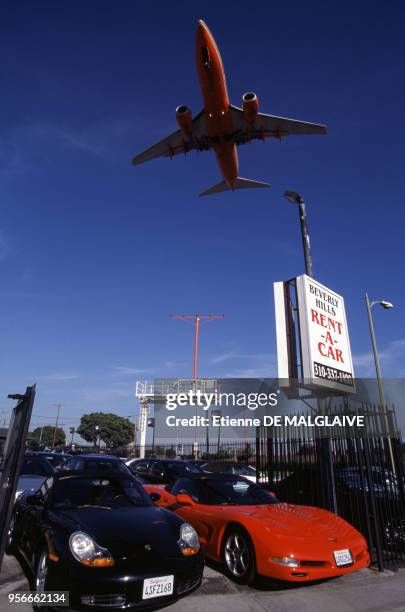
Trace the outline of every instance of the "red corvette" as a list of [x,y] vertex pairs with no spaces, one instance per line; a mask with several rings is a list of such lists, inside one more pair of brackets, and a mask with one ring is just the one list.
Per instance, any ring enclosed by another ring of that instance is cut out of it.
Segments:
[[248,584],[254,582],[257,575],[280,580],[303,582],[343,575],[368,566],[371,560],[364,537],[340,517],[325,510],[313,507],[294,505],[279,502],[273,494],[241,477],[218,474],[180,477],[173,485],[144,485],[154,502],[177,513],[197,530],[206,556],[215,561],[223,563],[228,575],[238,583]]

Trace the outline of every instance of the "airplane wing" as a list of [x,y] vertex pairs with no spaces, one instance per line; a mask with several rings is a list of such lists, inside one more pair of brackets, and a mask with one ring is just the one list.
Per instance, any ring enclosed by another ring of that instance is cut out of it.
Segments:
[[212,143],[206,132],[205,123],[203,119],[204,111],[202,111],[193,119],[192,128],[192,132],[190,136],[186,136],[181,129],[174,132],[162,140],[134,157],[132,160],[132,165],[138,165],[158,157],[167,157],[171,158],[176,155],[181,154],[185,154],[191,150],[207,150],[211,148]]
[[241,144],[256,139],[262,139],[269,137],[282,138],[291,135],[319,135],[327,133],[327,126],[313,123],[259,113],[253,127],[246,120],[242,109],[231,105],[233,125],[235,131],[234,136],[237,144]]

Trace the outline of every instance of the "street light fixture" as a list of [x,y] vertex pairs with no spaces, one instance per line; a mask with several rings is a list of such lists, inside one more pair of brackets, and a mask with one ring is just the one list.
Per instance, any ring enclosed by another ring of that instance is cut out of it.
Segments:
[[304,251],[305,265],[306,274],[313,279],[313,273],[312,260],[310,248],[310,241],[308,231],[306,209],[304,200],[302,196],[298,193],[294,191],[288,191],[288,190],[284,192],[284,197],[290,202],[294,204],[298,205],[301,229],[303,247]]
[[380,363],[377,348],[374,327],[371,309],[374,305],[379,305],[386,310],[391,309],[395,306],[392,303],[385,300],[377,300],[370,302],[368,294],[366,292],[365,296],[370,332],[376,372],[379,391],[381,405],[384,409],[386,404],[384,390],[382,382],[382,377]]

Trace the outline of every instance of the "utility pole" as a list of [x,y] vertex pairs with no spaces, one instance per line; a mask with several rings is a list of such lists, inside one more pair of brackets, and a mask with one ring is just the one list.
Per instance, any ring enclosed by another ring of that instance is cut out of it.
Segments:
[[61,406],[62,405],[58,404],[56,406],[57,409],[55,426],[53,434],[52,449],[54,449],[56,440],[56,434],[58,426]]
[[[205,315],[197,314],[172,314],[169,318],[175,319],[194,320],[195,329],[194,352],[193,368],[194,390],[195,394],[197,391],[197,376],[198,360],[199,338],[199,332],[200,320],[205,320],[222,319],[226,316],[222,314],[209,314]],[[209,455],[209,424],[206,428],[206,450]],[[195,443],[193,455],[196,453],[196,445],[197,443],[196,438],[197,428],[195,431]]]

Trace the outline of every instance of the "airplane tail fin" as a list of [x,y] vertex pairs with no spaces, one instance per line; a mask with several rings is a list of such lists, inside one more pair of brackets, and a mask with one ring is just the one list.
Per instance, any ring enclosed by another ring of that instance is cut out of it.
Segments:
[[200,194],[200,196],[206,196],[230,190],[250,188],[261,188],[270,187],[270,184],[264,182],[247,179],[238,177],[235,182],[231,189],[226,182],[222,181],[205,191]]

